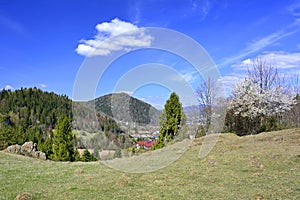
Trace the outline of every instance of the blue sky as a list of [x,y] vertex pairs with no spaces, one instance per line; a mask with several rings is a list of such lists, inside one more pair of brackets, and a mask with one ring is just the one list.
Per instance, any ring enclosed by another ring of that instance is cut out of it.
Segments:
[[[157,0],[91,1],[82,1],[30,0],[26,1],[18,0],[0,0],[0,88],[8,88],[15,89],[35,86],[47,91],[53,91],[59,94],[65,94],[72,98],[73,94],[73,86],[80,68],[88,54],[86,49],[79,48],[80,43],[84,47],[91,47],[92,41],[98,45],[106,39],[119,33],[117,30],[133,30],[145,27],[161,27],[177,31],[184,34],[198,42],[212,58],[220,72],[227,95],[229,95],[232,84],[243,77],[251,59],[261,56],[275,63],[282,74],[293,75],[300,73],[300,1],[290,0],[255,0],[251,1],[235,0],[222,1],[212,0]],[[186,61],[167,52],[146,49],[141,51],[134,52],[119,59],[106,70],[97,86],[96,96],[112,92],[121,78],[137,66],[153,62],[167,66],[179,72],[194,90],[199,84],[199,79]],[[162,106],[169,95],[171,89],[154,83],[146,85],[129,92],[135,96],[151,103],[158,107]],[[151,40],[143,38],[136,42],[144,42],[145,47]],[[148,75],[140,73],[137,77],[142,78]],[[107,51],[103,45],[100,50]]]

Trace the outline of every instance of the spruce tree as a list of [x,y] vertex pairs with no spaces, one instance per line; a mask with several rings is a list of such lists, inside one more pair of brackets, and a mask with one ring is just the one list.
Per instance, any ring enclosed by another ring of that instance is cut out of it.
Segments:
[[74,154],[74,161],[81,161],[82,160],[79,153],[78,149],[76,147]]
[[84,162],[96,161],[96,158],[87,150],[89,149],[85,149],[84,153],[83,151],[82,159],[80,159]]
[[170,141],[175,137],[179,130],[185,118],[185,117],[181,103],[180,103],[178,95],[174,92],[170,95],[170,97],[165,104],[164,109],[162,114],[160,117],[160,134],[156,144],[154,145],[153,149],[157,149],[161,148],[165,145],[165,141]]
[[52,147],[53,153],[52,158],[53,160],[62,161],[74,161],[74,138],[72,132],[71,124],[69,118],[68,118],[64,115],[62,115],[59,119],[57,124],[55,128],[54,134]]

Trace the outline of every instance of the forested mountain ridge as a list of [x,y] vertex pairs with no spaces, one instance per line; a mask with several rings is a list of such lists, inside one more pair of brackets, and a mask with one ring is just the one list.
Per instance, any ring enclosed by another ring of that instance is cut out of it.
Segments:
[[41,147],[46,140],[48,138],[52,139],[53,131],[60,116],[63,115],[67,116],[73,123],[73,129],[82,130],[93,132],[102,131],[108,134],[121,133],[123,132],[116,122],[112,118],[101,113],[94,113],[85,103],[73,102],[65,95],[58,95],[53,92],[47,92],[37,88],[22,88],[14,91],[8,90],[4,90],[0,91],[0,149],[3,149],[12,144],[22,144],[27,141],[32,141],[36,143]]
[[56,123],[58,118],[61,114],[65,114],[67,116],[72,120],[72,112],[71,108],[72,102],[66,95],[58,95],[52,92],[45,92],[39,89],[35,88],[22,88],[19,90],[12,91],[8,90],[2,90],[0,93],[0,113],[3,115],[8,115],[12,123],[16,125],[23,125],[25,129],[30,125],[37,125],[44,126],[44,128],[48,128],[53,129]]
[[[12,144],[22,144],[27,141],[32,141],[38,144],[39,150],[51,151],[52,137],[54,129],[60,116],[64,115],[68,117],[72,123],[73,129],[81,131],[87,131],[91,133],[105,133],[108,139],[113,141],[117,135],[124,132],[120,127],[113,117],[117,116],[117,120],[121,119],[124,121],[130,119],[137,123],[143,124],[156,123],[155,120],[158,120],[158,115],[161,113],[155,109],[149,104],[145,103],[126,94],[111,94],[95,99],[96,107],[96,112],[91,106],[91,102],[75,102],[71,100],[65,95],[58,95],[53,92],[49,92],[43,91],[37,88],[23,88],[14,91],[8,90],[4,90],[0,91],[0,149],[3,149]],[[116,110],[111,111],[111,107],[117,108],[118,114],[121,110],[121,114],[115,116]],[[77,135],[77,141],[80,140],[80,135]],[[127,109],[128,113],[123,111]]]
[[99,97],[93,100],[88,102],[90,106],[95,108],[96,112],[105,114],[109,116],[118,121],[140,124],[138,125],[147,125],[145,124],[157,125],[159,116],[162,113],[151,105],[138,99],[131,96],[125,93],[114,93]]
[[22,144],[25,142],[30,140],[37,143],[45,140],[48,136],[52,134],[52,130],[55,126],[59,117],[63,114],[72,120],[72,102],[66,95],[58,95],[52,92],[45,92],[37,88],[23,88],[14,91],[6,90],[0,91],[0,149],[6,148],[9,144]]

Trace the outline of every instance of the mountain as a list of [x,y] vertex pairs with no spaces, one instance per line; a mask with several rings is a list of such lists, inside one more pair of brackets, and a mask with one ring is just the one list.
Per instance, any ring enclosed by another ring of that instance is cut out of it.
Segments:
[[[22,144],[27,141],[32,141],[37,144],[39,149],[43,149],[46,144],[51,149],[52,138],[54,129],[60,116],[65,114],[72,122],[72,127],[76,136],[75,146],[95,147],[91,144],[105,143],[100,147],[104,148],[112,143],[113,144],[123,148],[130,146],[131,140],[128,135],[123,135],[124,131],[114,119],[102,112],[96,112],[88,106],[88,102],[74,102],[64,95],[58,95],[52,92],[46,92],[36,88],[23,88],[14,91],[6,90],[0,91],[0,150],[1,150],[12,144]],[[91,137],[82,137],[87,133]]]
[[103,113],[106,115],[111,117],[117,121],[122,122],[130,123],[134,123],[140,125],[158,125],[159,115],[162,113],[151,105],[138,99],[131,96],[125,93],[114,93],[112,94],[105,95],[88,102],[88,103],[91,108],[95,108],[96,113]]
[[183,107],[183,110],[187,118],[187,124],[197,124],[201,123],[201,119],[203,116],[203,108],[205,108],[201,105],[192,105],[194,106],[189,106]]
[[111,133],[122,133],[123,131],[119,126],[115,120],[111,117],[101,112],[96,112],[89,106],[87,102],[74,102],[73,100],[72,106],[73,120],[73,124],[72,122],[73,129],[90,132],[90,133],[94,133],[98,131],[103,131]]

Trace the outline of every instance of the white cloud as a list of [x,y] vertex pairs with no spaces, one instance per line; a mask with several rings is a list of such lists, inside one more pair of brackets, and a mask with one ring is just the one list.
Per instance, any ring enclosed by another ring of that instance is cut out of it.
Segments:
[[198,72],[194,70],[190,71],[184,71],[182,72],[182,76],[186,81],[190,83],[194,82],[199,79],[200,76]]
[[38,85],[42,88],[46,88],[47,86],[48,85],[42,83]]
[[298,69],[300,68],[300,52],[290,53],[289,53],[281,51],[277,52],[269,52],[261,56],[266,60],[270,61],[279,69],[289,69],[293,68]]
[[120,90],[122,91],[116,91],[114,92],[120,93],[124,93],[129,95],[132,96],[134,92],[132,91],[126,91]]
[[184,83],[192,83],[196,81],[197,79],[198,81],[199,76],[200,76],[198,72],[194,70],[183,70],[179,72],[177,73],[179,74],[172,74],[168,75],[167,79],[171,81],[174,81]]
[[[265,52],[258,56],[269,63],[273,64],[276,68],[281,69],[299,69],[300,67],[300,52],[288,53],[289,52],[277,51],[274,51],[270,52]],[[248,58],[236,64],[232,65],[232,68],[236,70],[247,70],[249,66],[251,66],[253,59]]]
[[232,87],[237,83],[244,79],[245,78],[245,74],[241,74],[233,73],[232,74],[221,77],[221,80],[218,80],[222,83],[227,96],[229,96],[229,94],[231,94]]
[[232,75],[223,76],[221,79],[222,83],[225,85],[231,85],[236,83],[242,80],[245,76],[240,74],[230,74]]
[[14,90],[14,87],[10,85],[7,85],[3,88],[6,90]]
[[[274,51],[270,52],[264,52],[260,55],[257,57],[259,57],[263,60],[264,60],[273,65],[279,70],[279,76],[283,78],[289,78],[289,79],[300,74],[300,52],[294,52],[292,53],[280,51]],[[251,65],[252,65],[253,61],[256,58],[247,58],[242,61],[231,66],[233,68],[233,72],[230,74],[221,78],[224,85],[225,89],[228,95],[231,91],[231,89],[235,82],[237,82],[246,76],[246,72]]]
[[251,42],[244,51],[244,53],[248,54],[250,53],[257,52],[257,51],[262,49],[272,44],[273,44],[279,40],[283,38],[291,35],[298,31],[297,29],[296,31],[292,31],[288,32],[280,31],[273,33],[259,40]]
[[249,58],[243,61],[241,62],[245,65],[251,64],[251,60]]
[[[112,36],[116,36],[127,32],[136,31],[138,30],[138,27],[128,22],[121,21],[117,17],[110,22],[104,22],[100,24],[96,25],[96,27],[97,31],[101,34],[108,34]],[[101,36],[100,34],[99,36]]]
[[[281,30],[273,33],[262,38],[258,40],[248,43],[247,47],[240,51],[239,54],[233,56],[228,58],[226,58],[226,60],[219,64],[217,65],[220,66],[225,66],[232,63],[236,62],[256,52],[258,52],[269,46],[274,44],[280,40],[284,38],[294,34],[300,30],[297,24],[293,24],[289,26],[284,30]],[[295,30],[287,30],[294,28],[295,28]]]
[[103,56],[108,55],[115,51],[124,50],[128,51],[134,48],[143,47],[149,47],[153,39],[152,36],[146,34],[144,28],[140,28],[133,24],[119,20],[117,17],[110,22],[104,22],[100,24],[96,25],[97,34],[95,35],[93,39],[87,40],[81,40],[78,46],[75,51],[79,54],[85,56],[94,56],[98,55]]

